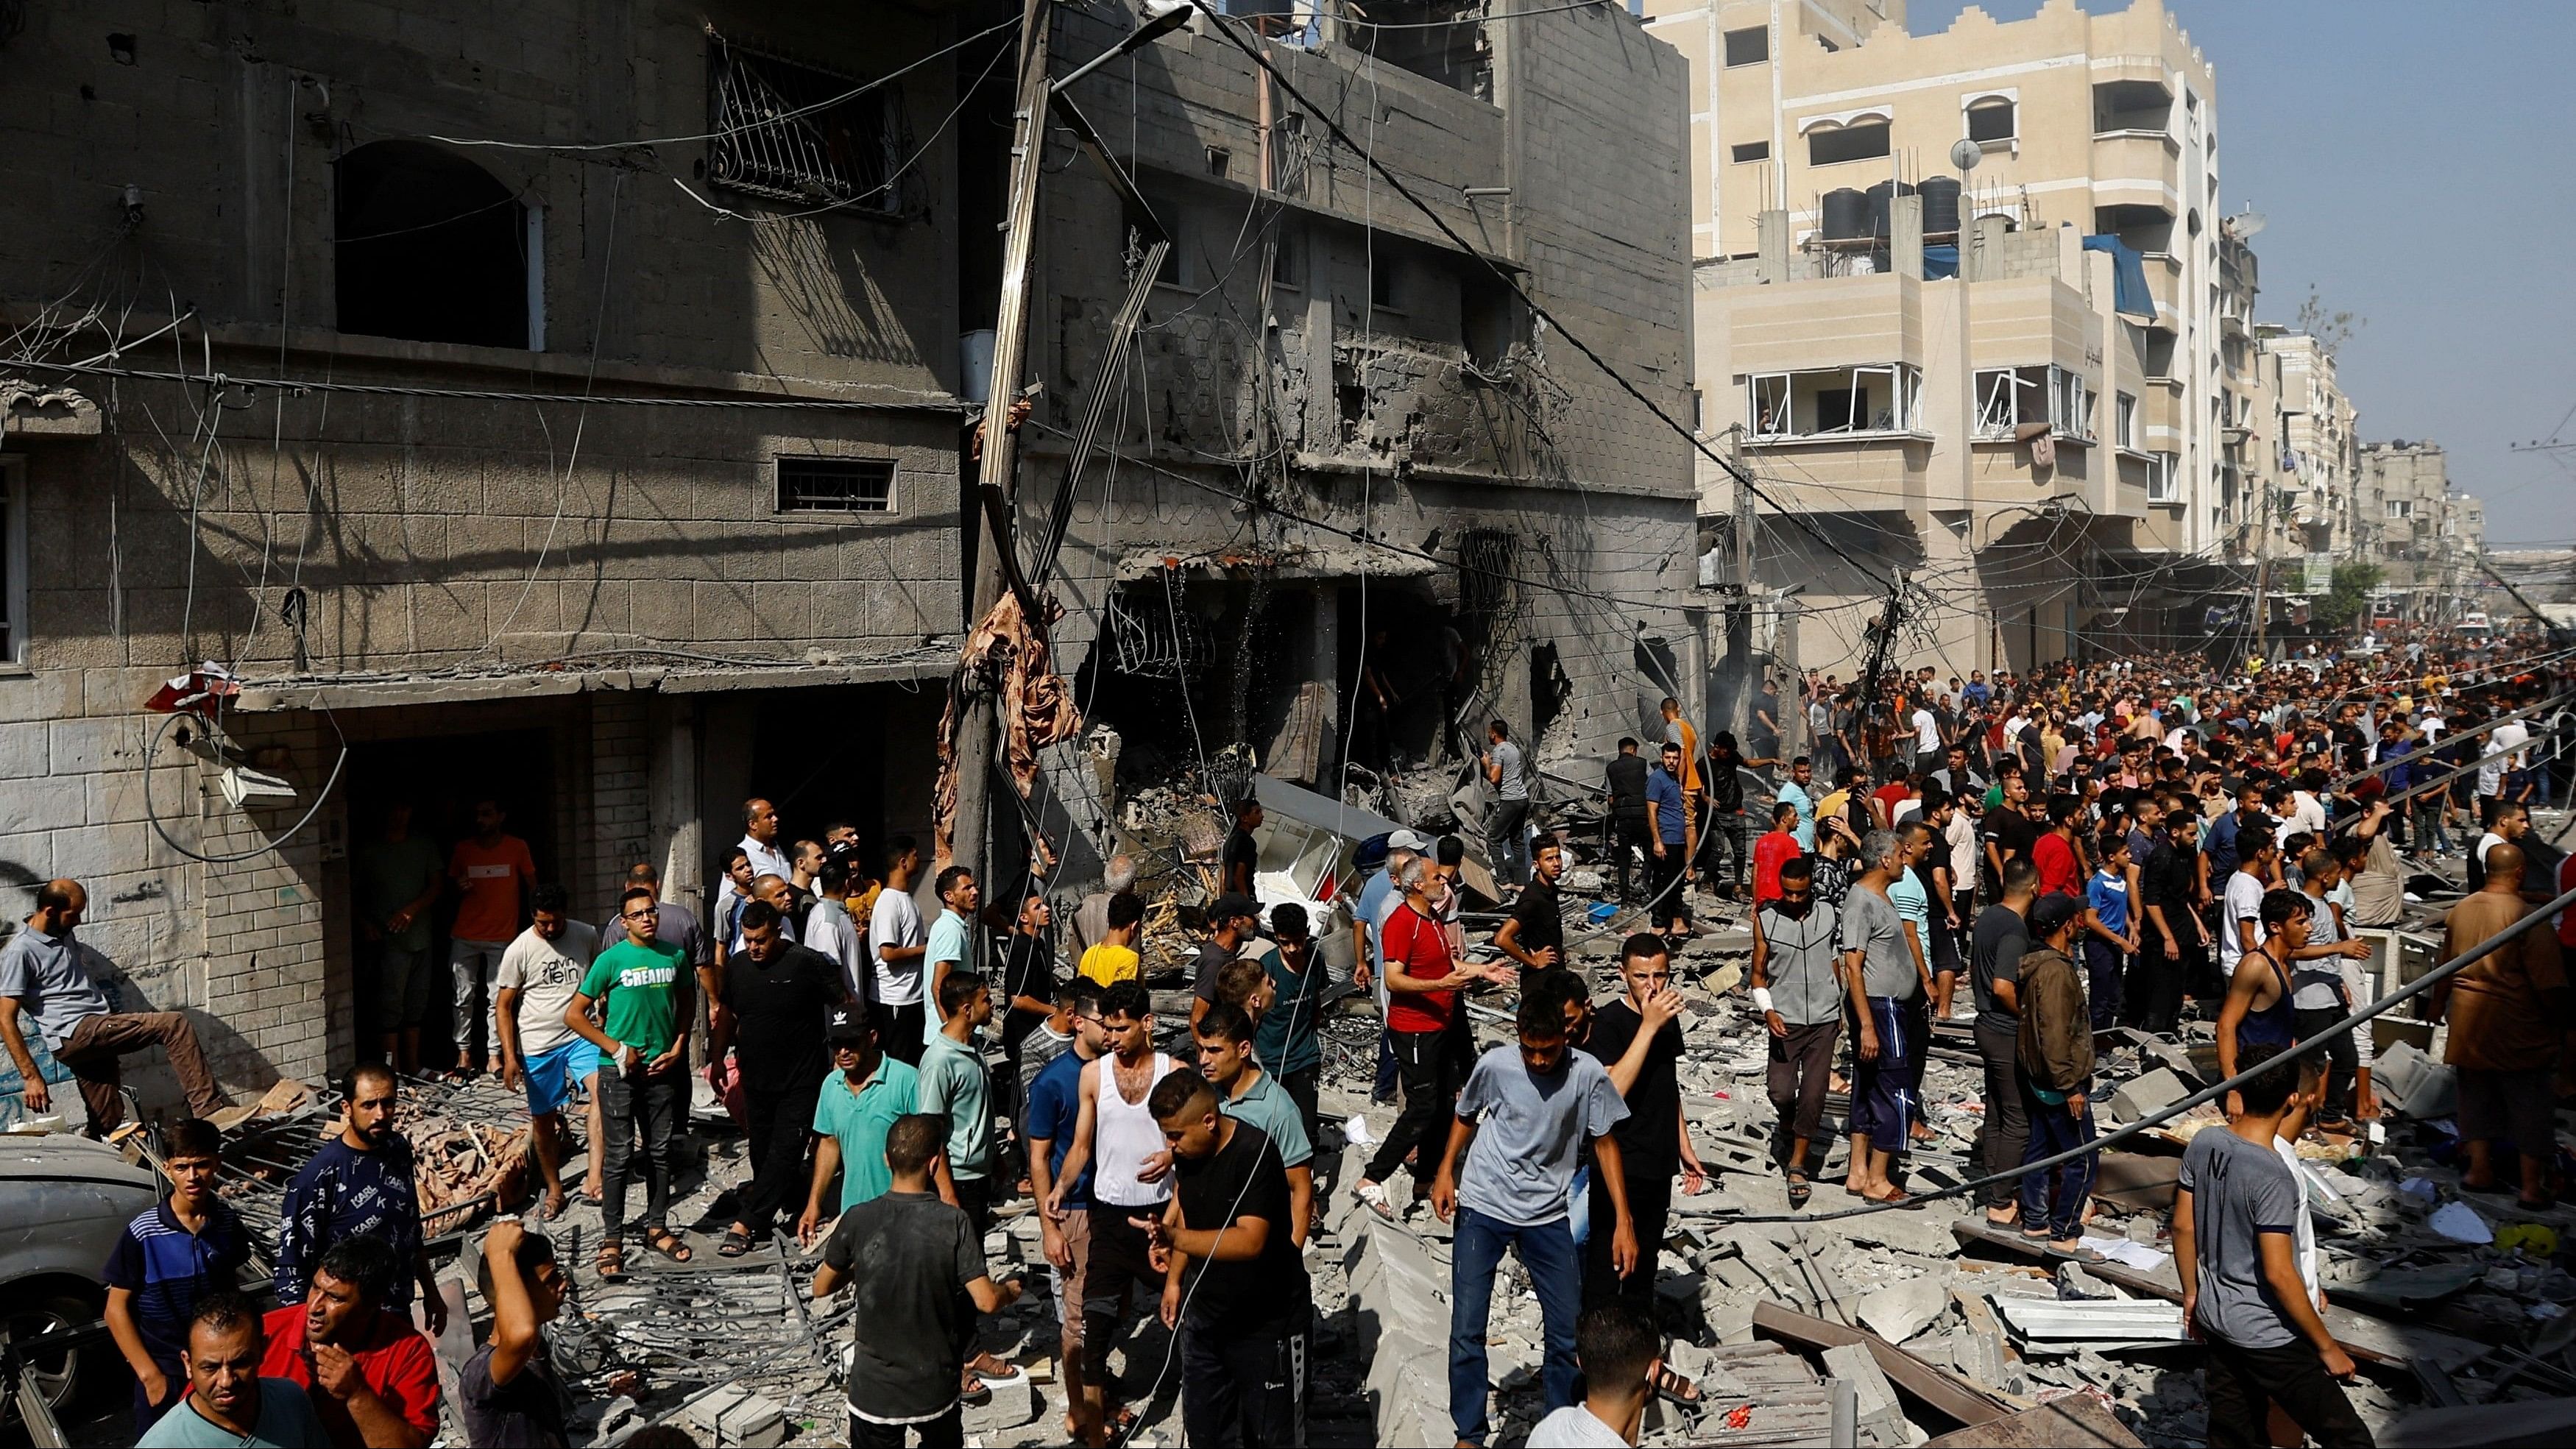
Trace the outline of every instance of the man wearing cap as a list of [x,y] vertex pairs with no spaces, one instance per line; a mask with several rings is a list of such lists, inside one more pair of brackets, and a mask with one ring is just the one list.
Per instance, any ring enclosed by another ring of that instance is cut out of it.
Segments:
[[1219,896],[1208,908],[1207,918],[1210,934],[1196,958],[1191,1020],[1194,1027],[1209,1008],[1219,1000],[1218,977],[1224,966],[1241,954],[1244,945],[1255,938],[1259,906],[1247,895],[1230,891]]
[[[824,1224],[849,1208],[887,1193],[893,1184],[885,1150],[887,1133],[897,1120],[917,1111],[918,1088],[915,1068],[885,1053],[873,1016],[855,1007],[834,1006],[826,1018],[825,1036],[832,1050],[834,1070],[821,1087],[811,1126],[819,1138],[807,1205],[797,1225],[799,1243],[810,1247]],[[935,1168],[940,1195],[953,1201],[954,1189],[943,1161]],[[827,1213],[824,1198],[837,1171],[842,1183],[838,1206]]]

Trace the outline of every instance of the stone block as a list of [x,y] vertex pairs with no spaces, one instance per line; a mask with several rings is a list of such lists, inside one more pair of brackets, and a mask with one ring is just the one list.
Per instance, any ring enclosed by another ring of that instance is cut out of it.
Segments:
[[1948,1297],[1942,1281],[1929,1275],[1876,1289],[1860,1298],[1857,1313],[1865,1326],[1892,1344],[1902,1344],[1943,1315]]
[[2125,1083],[2113,1092],[2106,1115],[2112,1123],[2123,1124],[2138,1121],[2191,1095],[2191,1088],[2170,1068],[2160,1067]]
[[963,1414],[966,1434],[991,1442],[995,1436],[1017,1429],[1033,1421],[1040,1410],[1032,1376],[1024,1370],[1005,1379],[985,1378],[981,1381],[991,1392],[992,1397],[986,1404],[966,1406]]

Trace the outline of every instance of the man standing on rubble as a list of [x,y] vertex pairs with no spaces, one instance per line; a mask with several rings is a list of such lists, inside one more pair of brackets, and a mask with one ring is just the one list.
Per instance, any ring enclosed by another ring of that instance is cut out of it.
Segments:
[[1655,840],[1648,796],[1649,765],[1638,753],[1638,740],[1625,736],[1618,741],[1617,753],[1605,768],[1606,809],[1609,852],[1614,863],[1617,901],[1633,905],[1637,899],[1631,887],[1631,852],[1648,880],[1654,879]]
[[[1417,1148],[1426,1155],[1437,1150],[1441,1125],[1457,1101],[1474,1044],[1460,990],[1478,981],[1507,982],[1512,974],[1504,966],[1457,962],[1437,918],[1433,897],[1445,880],[1446,867],[1418,856],[1396,877],[1405,897],[1388,915],[1381,932],[1383,978],[1391,994],[1387,1020],[1398,1060],[1405,1107],[1368,1165],[1356,1193],[1374,1212],[1393,1221],[1398,1215],[1381,1185]],[[1416,1196],[1428,1196],[1419,1160],[1415,1166]]]
[[871,918],[866,952],[876,975],[871,1007],[878,1043],[885,1052],[908,1065],[917,1065],[927,1042],[923,960],[928,944],[913,893],[920,864],[919,847],[911,837],[899,835],[887,842],[887,876]]
[[[686,1032],[693,979],[681,948],[658,940],[658,902],[650,888],[629,887],[619,902],[629,939],[600,953],[565,1012],[565,1023],[603,1052],[599,1080],[607,1139],[603,1176],[603,1228],[598,1257],[599,1275],[614,1282],[625,1275],[623,1235],[632,1146],[641,1131],[647,1196],[644,1228],[648,1245],[676,1263],[688,1263],[694,1252],[667,1224],[668,1198],[680,1166],[684,1137]],[[594,1003],[605,1007],[602,1021],[591,1019]]]
[[1219,998],[1218,977],[1226,965],[1238,957],[1246,943],[1257,939],[1259,904],[1249,895],[1229,891],[1219,896],[1207,909],[1206,918],[1210,934],[1195,960],[1191,1019],[1193,1026]]
[[1896,1203],[1911,1199],[1889,1179],[1892,1163],[1908,1145],[1924,1048],[1922,1017],[1930,986],[1919,945],[1889,891],[1903,869],[1904,846],[1893,832],[1873,831],[1861,845],[1862,873],[1847,896],[1840,926],[1846,988],[1858,1011],[1858,1062],[1851,1109],[1852,1153],[1847,1189],[1873,1202]]
[[1663,749],[1659,766],[1648,775],[1647,792],[1654,819],[1650,882],[1653,894],[1648,918],[1666,923],[1667,939],[1677,943],[1690,938],[1687,883],[1691,811],[1681,746],[1667,742]]
[[[743,950],[729,958],[724,967],[724,1012],[710,1041],[710,1055],[720,1059],[728,1046],[735,1047],[744,1090],[752,1179],[738,1195],[741,1210],[718,1249],[719,1256],[733,1259],[769,1242],[781,1213],[792,1210],[805,1185],[808,1136],[831,1057],[825,1031],[830,1009],[849,1002],[839,962],[785,938],[775,909],[755,900],[742,913]],[[839,909],[828,900],[817,909]]]
[[1564,967],[1562,915],[1558,885],[1564,866],[1562,849],[1553,837],[1542,837],[1533,853],[1531,879],[1492,938],[1493,946],[1525,971],[1542,971]]
[[2225,1126],[2195,1134],[2182,1160],[2171,1232],[2186,1328],[2209,1347],[2205,1386],[2212,1449],[2256,1449],[2272,1444],[2268,1412],[2276,1405],[2324,1449],[2366,1449],[2374,1441],[2335,1381],[2354,1374],[2353,1362],[2322,1321],[2299,1270],[2294,1246],[2296,1220],[2305,1210],[2300,1183],[2272,1145],[2300,1081],[2300,1064],[2263,1048],[2249,1050],[2244,1063],[2265,1068],[2234,1095],[2238,1106]]
[[352,1069],[343,1081],[343,1127],[294,1175],[281,1207],[274,1285],[280,1305],[303,1304],[315,1271],[335,1245],[360,1235],[382,1238],[400,1269],[385,1287],[381,1302],[399,1313],[411,1304],[415,1281],[422,1292],[422,1308],[432,1337],[444,1331],[446,1312],[424,1244],[411,1142],[393,1127],[398,1085],[391,1067],[381,1063],[364,1063]]
[[1071,1010],[1073,1038],[1069,1047],[1038,1069],[1029,1087],[1023,1137],[1033,1198],[1041,1206],[1060,1200],[1066,1213],[1038,1212],[1043,1254],[1053,1271],[1067,1409],[1065,1427],[1069,1441],[1096,1443],[1090,1412],[1094,1397],[1085,1388],[1084,1300],[1091,1245],[1087,1177],[1068,1181],[1059,1200],[1057,1184],[1079,1128],[1081,1076],[1108,1051],[1098,982],[1076,979],[1060,998]]
[[925,1049],[933,1045],[944,1029],[942,982],[953,972],[972,972],[975,968],[973,945],[974,923],[980,903],[980,887],[972,869],[954,864],[940,872],[934,886],[943,909],[927,934],[923,959],[922,989],[926,1012],[922,1039]]
[[1165,1276],[1153,1264],[1150,1236],[1131,1219],[1158,1216],[1171,1193],[1171,1152],[1148,1105],[1155,1085],[1178,1068],[1171,1057],[1153,1050],[1153,1017],[1150,997],[1140,981],[1108,987],[1101,995],[1100,1015],[1109,1055],[1082,1069],[1072,1147],[1053,1173],[1054,1185],[1042,1209],[1062,1222],[1073,1186],[1087,1181],[1090,1203],[1085,1212],[1090,1257],[1083,1270],[1083,1415],[1096,1443],[1126,1438],[1133,1416],[1111,1408],[1109,1355],[1123,1333],[1132,1290],[1138,1285],[1159,1288]]
[[[1976,1009],[1974,1036],[1984,1068],[1985,1113],[1978,1162],[1987,1176],[2002,1174],[2021,1163],[2030,1128],[2022,1104],[2018,1066],[2020,961],[2030,948],[2029,915],[2036,897],[2037,870],[2027,858],[2014,858],[2003,867],[2000,902],[1987,907],[1974,926],[1971,951],[1971,986]],[[2005,1178],[1979,1190],[1988,1222],[2002,1226],[2018,1219],[2018,1194],[2015,1182]]]
[[1495,796],[1488,807],[1484,833],[1505,894],[1527,884],[1530,864],[1524,848],[1531,808],[1528,772],[1521,747],[1510,739],[1507,722],[1496,718],[1488,724],[1488,747],[1480,759],[1480,767]]
[[[2459,1133],[2468,1146],[2468,1166],[2460,1182],[2465,1191],[2500,1191],[2495,1145],[2510,1140],[2521,1159],[2518,1208],[2529,1213],[2551,1206],[2550,1164],[2555,1155],[2552,1073],[2572,1001],[2563,963],[2550,931],[2535,927],[2434,988],[2433,1016],[2451,1019],[2445,1058],[2458,1075]],[[2444,957],[2453,959],[2491,940],[2527,914],[2520,890],[2526,860],[2521,846],[2507,842],[2489,847],[2484,886],[2454,906],[2445,918]]]
[[[2017,963],[2018,1051],[2022,1113],[2028,1124],[2022,1167],[2089,1144],[2095,1134],[2088,1099],[2095,1060],[2092,1023],[2084,985],[2069,955],[2077,930],[2084,928],[2089,909],[2064,895],[2042,895],[2032,907],[2028,922],[2034,946]],[[2026,1172],[2020,1183],[2022,1236],[2065,1255],[2081,1252],[2081,1228],[2096,1165],[2095,1155],[2084,1153],[2045,1171]]]
[[1757,910],[1750,971],[1754,1006],[1763,1016],[1769,1039],[1768,1093],[1785,1139],[1787,1195],[1791,1208],[1803,1207],[1811,1196],[1807,1159],[1819,1131],[1847,1000],[1836,951],[1840,911],[1816,897],[1810,860],[1794,856],[1781,867],[1778,896]]
[[1620,1299],[1651,1313],[1658,1263],[1678,1171],[1686,1194],[1698,1195],[1708,1180],[1690,1137],[1676,1069],[1686,1049],[1679,1021],[1683,1002],[1672,986],[1669,951],[1654,932],[1638,932],[1624,942],[1619,966],[1626,993],[1593,1016],[1580,1044],[1583,1050],[1605,1067],[1629,1114],[1615,1126],[1626,1206],[1638,1251],[1632,1267],[1622,1271],[1613,1259],[1616,1222],[1608,1192],[1591,1193],[1583,1270],[1583,1294],[1586,1307]]
[[1575,1330],[1582,1294],[1582,1273],[1569,1224],[1571,1187],[1581,1148],[1589,1143],[1595,1166],[1594,1191],[1608,1194],[1612,1207],[1611,1262],[1621,1276],[1636,1270],[1638,1247],[1625,1193],[1626,1176],[1614,1128],[1630,1114],[1607,1072],[1594,1057],[1570,1047],[1563,1005],[1554,992],[1525,994],[1517,1016],[1518,1043],[1493,1047],[1479,1059],[1456,1103],[1430,1200],[1439,1218],[1455,1225],[1450,1353],[1450,1409],[1460,1446],[1483,1446],[1488,1428],[1489,1373],[1486,1349],[1494,1277],[1506,1247],[1516,1252],[1540,1302],[1544,1337],[1543,1400],[1548,1412],[1576,1402]]
[[[563,1014],[597,954],[599,932],[569,917],[567,894],[560,885],[546,884],[532,892],[531,925],[505,949],[495,981],[495,1035],[500,1045],[504,1088],[524,1089],[531,1121],[531,1145],[546,1191],[535,1217],[542,1222],[560,1214],[568,1200],[562,1179],[562,1162],[571,1139],[562,1112],[576,1088],[587,1094],[588,1129],[595,1154],[604,1144],[597,1086],[598,1050],[564,1024]],[[595,1167],[587,1189],[599,1190]]]

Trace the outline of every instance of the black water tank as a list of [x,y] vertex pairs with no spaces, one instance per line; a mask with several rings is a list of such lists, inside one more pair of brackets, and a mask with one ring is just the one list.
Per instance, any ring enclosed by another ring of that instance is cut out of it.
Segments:
[[1955,178],[1934,176],[1921,183],[1920,194],[1923,200],[1923,227],[1927,235],[1950,234],[1958,231],[1960,222],[1961,183]]
[[1868,236],[1870,199],[1857,189],[1842,188],[1825,193],[1822,199],[1823,236],[1829,240],[1849,240]]
[[1883,238],[1891,236],[1892,198],[1913,195],[1916,189],[1910,184],[1893,181],[1881,181],[1867,190],[1868,218],[1872,236]]

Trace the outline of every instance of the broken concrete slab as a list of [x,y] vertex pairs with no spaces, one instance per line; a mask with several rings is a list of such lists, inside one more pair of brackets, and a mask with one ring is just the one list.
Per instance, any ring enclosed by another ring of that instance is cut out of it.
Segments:
[[2185,1100],[2192,1095],[2193,1090],[2172,1068],[2159,1068],[2124,1083],[2111,1094],[2105,1116],[2114,1124],[2126,1124],[2142,1120],[2160,1110]]
[[2121,1424],[2111,1411],[2089,1395],[2072,1394],[2043,1405],[2003,1416],[1929,1440],[1921,1449],[2144,1449],[2144,1441]]
[[1827,1379],[1850,1385],[1858,1397],[1857,1423],[1864,1434],[1894,1429],[1903,1417],[1895,1391],[1864,1343],[1852,1342],[1828,1348],[1820,1356]]
[[1857,1305],[1857,1315],[1863,1324],[1888,1342],[1903,1344],[1944,1314],[1948,1297],[1945,1280],[1928,1275],[1881,1287],[1863,1295]]

